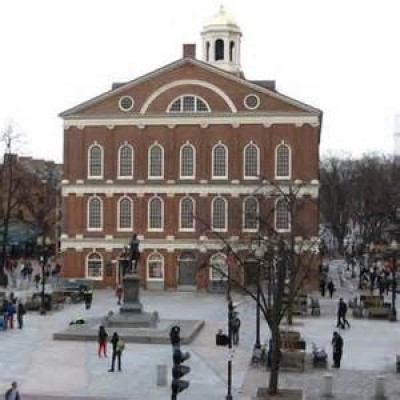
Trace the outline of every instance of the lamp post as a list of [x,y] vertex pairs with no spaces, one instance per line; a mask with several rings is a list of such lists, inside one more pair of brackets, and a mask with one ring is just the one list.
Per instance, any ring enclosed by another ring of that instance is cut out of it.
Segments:
[[46,315],[45,300],[45,266],[47,262],[48,254],[47,248],[51,243],[50,238],[46,237],[41,233],[37,238],[37,244],[39,251],[39,261],[41,265],[42,280],[41,285],[41,300],[40,315]]
[[255,349],[261,349],[260,336],[260,308],[261,286],[261,266],[265,253],[264,247],[261,244],[260,237],[258,240],[257,246],[255,250],[255,254],[257,261],[257,278],[256,311],[256,342],[254,346]]
[[391,312],[390,321],[394,322],[397,321],[396,299],[397,283],[397,257],[398,245],[397,243],[394,239],[391,243],[390,248],[391,267],[392,277],[392,301]]
[[234,315],[234,309],[232,300],[231,295],[231,280],[230,271],[231,267],[229,258],[231,249],[229,249],[227,259],[227,287],[228,309],[228,339],[229,337],[228,346],[228,384],[227,391],[226,400],[233,400],[232,393],[232,345],[233,337],[232,327]]

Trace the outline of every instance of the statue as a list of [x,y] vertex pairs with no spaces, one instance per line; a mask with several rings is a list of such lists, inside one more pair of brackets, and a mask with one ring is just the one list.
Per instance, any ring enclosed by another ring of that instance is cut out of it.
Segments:
[[129,268],[131,273],[137,274],[137,265],[139,260],[140,254],[139,248],[140,242],[138,238],[137,240],[137,235],[138,234],[134,233],[131,239],[130,244],[130,260],[129,258],[130,263]]

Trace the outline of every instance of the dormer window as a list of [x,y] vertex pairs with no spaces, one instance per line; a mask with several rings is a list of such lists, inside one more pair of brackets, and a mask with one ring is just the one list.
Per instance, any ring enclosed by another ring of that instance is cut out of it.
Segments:
[[210,108],[204,99],[197,96],[191,95],[184,95],[172,101],[168,108],[168,112],[173,113],[180,113],[185,112],[183,113],[198,112],[210,112]]

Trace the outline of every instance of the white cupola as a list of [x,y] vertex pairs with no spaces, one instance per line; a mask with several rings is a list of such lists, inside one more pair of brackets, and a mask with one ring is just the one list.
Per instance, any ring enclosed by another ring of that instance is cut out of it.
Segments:
[[226,71],[240,75],[241,74],[240,55],[240,46],[242,33],[238,25],[232,16],[226,12],[223,6],[221,6],[219,11],[209,22],[205,24],[201,33],[202,37],[203,61],[213,65]]

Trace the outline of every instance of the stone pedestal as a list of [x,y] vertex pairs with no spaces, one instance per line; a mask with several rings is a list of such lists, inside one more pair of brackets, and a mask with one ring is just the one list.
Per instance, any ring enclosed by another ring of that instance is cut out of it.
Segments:
[[123,313],[129,312],[130,313],[140,313],[143,311],[143,307],[139,300],[140,280],[139,275],[135,274],[128,274],[123,278],[123,282],[124,304],[120,308],[120,312]]

